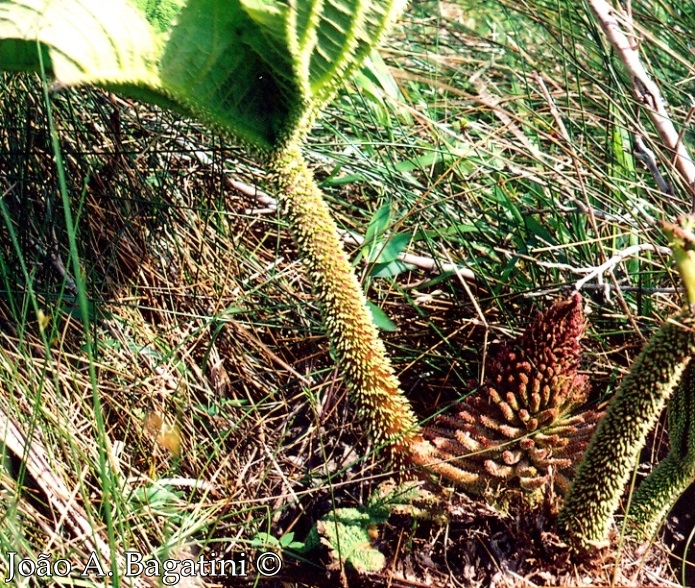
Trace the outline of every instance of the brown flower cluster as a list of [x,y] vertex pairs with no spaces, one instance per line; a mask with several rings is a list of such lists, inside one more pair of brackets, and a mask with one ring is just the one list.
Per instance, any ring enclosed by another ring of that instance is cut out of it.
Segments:
[[580,358],[580,339],[585,329],[580,296],[576,294],[568,300],[560,300],[528,327],[520,339],[504,345],[486,366],[487,379],[479,392],[464,399],[451,413],[438,416],[423,432],[426,442],[420,444],[413,453],[415,461],[448,479],[478,493],[494,491],[502,486],[518,486],[531,492],[541,487],[552,478],[561,494],[567,490],[575,466],[587,446],[601,413],[593,408],[575,414],[575,410],[586,402],[589,389],[587,377],[578,373]]

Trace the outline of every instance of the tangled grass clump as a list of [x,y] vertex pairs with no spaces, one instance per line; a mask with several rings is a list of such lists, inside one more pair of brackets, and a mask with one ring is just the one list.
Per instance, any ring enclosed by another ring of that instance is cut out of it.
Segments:
[[585,329],[580,296],[576,293],[571,299],[556,301],[549,310],[534,321],[517,341],[505,344],[486,366],[487,377],[481,391],[466,398],[457,405],[452,413],[439,416],[422,431],[429,445],[416,451],[418,461],[426,460],[428,469],[476,493],[495,492],[511,482],[532,493],[553,479],[562,494],[568,489],[575,465],[586,448],[601,413],[595,409],[588,409],[575,414],[575,410],[586,402],[589,390],[587,377],[578,373],[581,351],[579,341]]

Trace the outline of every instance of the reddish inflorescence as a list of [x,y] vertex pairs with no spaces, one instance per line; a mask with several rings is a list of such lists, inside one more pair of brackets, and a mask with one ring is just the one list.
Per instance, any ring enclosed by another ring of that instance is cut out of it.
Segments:
[[568,488],[573,468],[586,448],[601,413],[591,408],[574,414],[576,409],[586,402],[589,390],[587,377],[578,373],[581,349],[579,341],[585,329],[581,297],[577,294],[567,300],[560,300],[530,325],[520,339],[504,345],[486,366],[487,377],[481,390],[460,402],[450,414],[442,414],[422,430],[426,440],[414,452],[415,460],[429,469],[473,491],[483,492],[504,486],[516,485],[530,491],[540,488],[552,478],[562,494]]

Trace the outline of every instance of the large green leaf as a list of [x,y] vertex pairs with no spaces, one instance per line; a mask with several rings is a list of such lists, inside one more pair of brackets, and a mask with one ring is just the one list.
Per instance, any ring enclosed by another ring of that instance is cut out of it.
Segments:
[[37,43],[43,45],[46,68],[52,69],[60,82],[67,85],[89,82],[99,84],[103,83],[156,85],[157,40],[143,14],[125,1],[33,0],[1,0],[0,5],[0,68],[7,70],[39,70]]
[[[306,97],[315,102],[322,102],[329,98],[337,85],[366,58],[382,36],[386,28],[405,5],[404,0],[302,0],[288,4],[272,0],[240,0],[249,16],[260,25],[264,40],[274,48],[268,53],[268,45],[258,45],[257,49],[273,61],[277,58],[277,72],[291,72]],[[291,70],[284,69],[283,58],[288,50],[293,62]]]
[[[159,70],[163,85],[189,110],[212,118],[226,128],[260,146],[271,146],[296,121],[303,111],[300,93],[291,76],[291,65],[286,50],[283,59],[284,77],[272,71],[271,66],[276,65],[263,57],[263,28],[252,20],[239,2],[232,0],[190,0],[181,12],[164,46]],[[271,53],[266,43],[265,53]]]
[[96,84],[168,107],[173,106],[211,121],[260,147],[273,147],[303,125],[328,100],[341,82],[367,56],[402,5],[404,0],[201,0],[37,0],[35,0],[0,0],[0,68],[8,70],[38,70],[41,54],[46,69],[62,84]]

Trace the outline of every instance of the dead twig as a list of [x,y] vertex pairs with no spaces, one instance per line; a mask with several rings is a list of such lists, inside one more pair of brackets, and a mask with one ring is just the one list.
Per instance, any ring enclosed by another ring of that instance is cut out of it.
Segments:
[[656,84],[642,64],[639,53],[639,43],[630,40],[623,29],[632,30],[630,14],[622,15],[605,0],[589,0],[590,5],[600,25],[632,79],[633,94],[637,102],[643,107],[657,131],[664,146],[671,153],[675,167],[688,186],[692,197],[695,198],[695,163],[683,142],[668,113],[668,104]]

